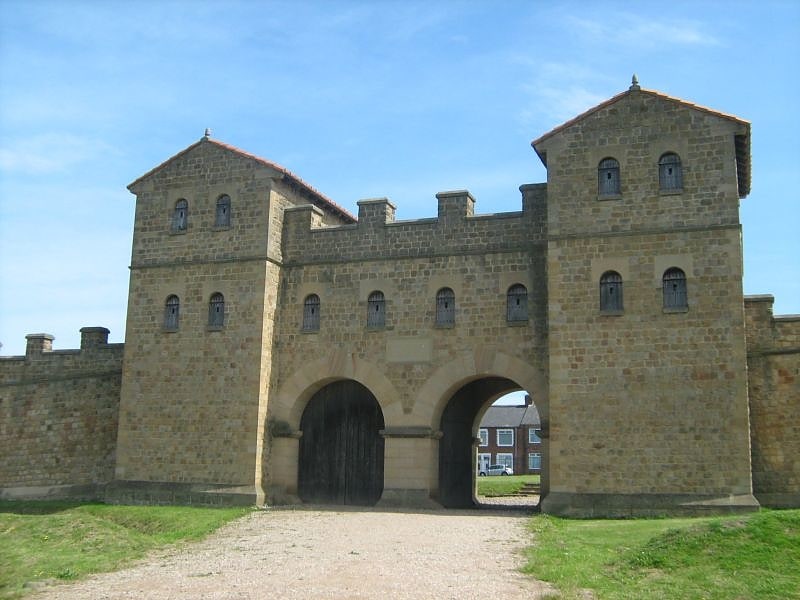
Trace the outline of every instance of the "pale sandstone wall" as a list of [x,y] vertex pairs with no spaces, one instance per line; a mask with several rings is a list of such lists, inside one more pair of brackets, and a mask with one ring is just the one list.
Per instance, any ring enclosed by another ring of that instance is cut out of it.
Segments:
[[83,328],[81,350],[52,350],[52,336],[37,333],[28,337],[27,356],[0,358],[0,497],[98,497],[103,484],[113,479],[123,344],[107,344],[108,330],[103,328]]
[[[285,207],[308,201],[308,191],[287,180],[277,169],[212,142],[200,142],[132,184],[131,189],[137,196],[127,328],[127,347],[123,376],[115,498],[130,501],[186,500],[190,493],[176,484],[240,487],[259,499],[266,410],[272,364],[272,329],[279,285],[280,235]],[[180,324],[175,332],[163,329],[165,300],[173,293],[180,298]],[[209,299],[213,293],[222,293],[225,300],[225,322],[222,328],[208,326]],[[170,229],[174,205],[181,197],[189,202],[188,227],[178,234]],[[216,200],[222,193],[231,197],[230,227],[215,227]],[[342,222],[338,217],[327,215],[327,222]],[[141,482],[164,484],[148,487]]]
[[[519,363],[517,385],[538,384],[530,392],[542,398],[546,395],[546,284],[543,249],[544,194],[541,185],[524,188],[523,212],[475,217],[472,198],[465,192],[439,194],[439,216],[435,219],[393,223],[393,207],[385,200],[360,202],[359,225],[321,229],[320,215],[311,208],[296,208],[286,214],[283,251],[284,265],[274,358],[277,381],[269,412],[272,419],[284,422],[295,431],[306,402],[316,389],[336,377],[351,377],[363,382],[374,393],[383,410],[387,429],[385,489],[390,490],[423,490],[436,495],[438,451],[435,436],[443,407],[459,386],[481,375],[507,376],[511,368],[481,357],[506,356]],[[291,490],[296,483],[296,438],[278,437],[274,442],[272,482]],[[528,287],[529,321],[511,324],[506,321],[506,292],[516,282]],[[435,295],[445,285],[455,290],[456,314],[454,327],[435,326]],[[367,296],[379,289],[386,297],[386,327],[378,330],[367,329]],[[321,324],[318,333],[302,332],[303,299],[313,292],[321,297]]]
[[800,413],[800,315],[773,316],[772,306],[774,300],[772,296],[747,296],[745,300],[747,323],[747,356],[752,444],[753,479],[754,492],[762,505],[774,507],[790,507],[800,505],[800,425],[797,418]]
[[[574,514],[631,514],[690,506],[691,501],[755,506],[751,492],[740,246],[735,136],[747,133],[747,125],[638,91],[633,92],[534,144],[548,166],[548,315],[550,342],[550,495],[544,499],[544,510]],[[680,267],[687,277],[688,311],[663,310],[661,277],[669,267]],[[624,311],[619,315],[600,314],[598,281],[606,270],[616,270],[623,278]],[[682,160],[683,189],[664,192],[659,189],[658,160],[664,152],[677,152]],[[613,197],[598,196],[598,163],[609,156],[620,162],[621,193]]]

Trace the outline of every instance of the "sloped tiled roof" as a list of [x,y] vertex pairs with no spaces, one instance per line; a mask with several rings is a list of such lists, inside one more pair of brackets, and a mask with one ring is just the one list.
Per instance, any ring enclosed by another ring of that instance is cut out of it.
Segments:
[[285,168],[273,162],[249,153],[231,145],[214,140],[204,136],[198,141],[166,160],[137,179],[128,186],[129,191],[138,183],[148,178],[169,164],[195,149],[200,144],[209,143],[247,159],[249,159],[278,172],[287,180],[301,189],[317,204],[322,208],[335,213],[347,222],[353,223],[357,221],[356,217]]
[[539,426],[540,422],[539,416],[535,406],[531,405],[529,406],[493,406],[488,409],[481,420],[480,427],[485,428],[515,428],[521,425]]
[[561,132],[601,110],[619,101],[632,93],[636,93],[648,95],[670,102],[679,104],[685,107],[739,123],[746,128],[746,136],[737,136],[736,143],[736,153],[740,198],[749,195],[751,180],[750,147],[750,122],[735,116],[656,91],[642,88],[635,84],[628,89],[591,108],[542,135],[531,142],[531,144],[546,167],[546,159],[537,147],[540,143]]

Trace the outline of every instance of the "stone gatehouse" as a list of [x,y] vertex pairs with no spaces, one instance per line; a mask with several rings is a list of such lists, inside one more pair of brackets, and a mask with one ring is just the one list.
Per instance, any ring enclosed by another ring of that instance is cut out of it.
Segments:
[[136,203],[125,347],[106,344],[107,329],[86,328],[81,351],[52,351],[52,335],[31,334],[26,355],[0,360],[1,497],[70,495],[126,502],[269,503],[296,501],[356,504],[472,506],[474,499],[478,424],[489,404],[508,391],[527,390],[542,420],[542,511],[567,515],[628,515],[800,505],[800,317],[773,317],[771,296],[743,298],[739,202],[750,190],[750,124],[744,120],[639,87],[635,80],[630,88],[533,141],[533,148],[547,169],[547,183],[521,185],[521,211],[479,215],[469,191],[439,192],[436,218],[396,222],[394,205],[385,197],[360,201],[357,218],[284,168],[206,136],[130,184]]

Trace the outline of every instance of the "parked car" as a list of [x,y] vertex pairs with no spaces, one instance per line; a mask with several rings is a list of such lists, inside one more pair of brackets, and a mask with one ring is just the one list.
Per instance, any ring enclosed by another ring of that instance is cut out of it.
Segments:
[[506,476],[513,475],[513,472],[511,468],[501,464],[493,464],[495,465],[490,465],[479,472],[479,476],[495,476],[499,475],[502,476]]

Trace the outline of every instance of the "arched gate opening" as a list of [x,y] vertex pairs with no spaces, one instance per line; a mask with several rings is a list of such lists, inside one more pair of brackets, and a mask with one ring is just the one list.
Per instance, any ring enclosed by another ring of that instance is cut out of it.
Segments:
[[374,505],[383,494],[384,468],[384,440],[379,432],[384,428],[383,414],[375,397],[364,385],[352,380],[343,380],[329,384],[314,394],[302,414],[300,425],[298,492],[303,502],[354,505]]
[[498,377],[487,377],[467,384],[456,391],[446,405],[441,417],[440,428],[442,436],[439,442],[439,502],[444,506],[450,508],[470,508],[476,505],[475,491],[477,470],[476,459],[476,429],[479,419],[493,400],[511,391],[520,390],[520,386],[510,379]]

